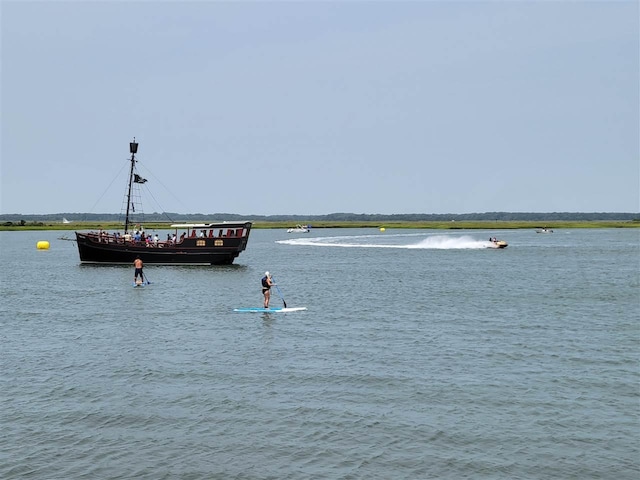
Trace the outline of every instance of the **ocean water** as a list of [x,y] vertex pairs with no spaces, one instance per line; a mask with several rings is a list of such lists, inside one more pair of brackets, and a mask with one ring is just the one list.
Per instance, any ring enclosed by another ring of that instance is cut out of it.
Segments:
[[[638,479],[640,470],[640,229],[557,230],[552,234],[536,234],[534,230],[440,231],[419,230],[315,229],[305,234],[288,234],[283,230],[253,230],[246,251],[229,267],[145,267],[150,286],[132,289],[133,267],[80,265],[75,243],[58,238],[67,232],[0,232],[0,378],[0,479],[25,479]],[[260,279],[266,269],[272,272],[280,290],[272,293],[272,305],[307,306],[307,311],[286,314],[234,313],[233,307],[261,306]],[[504,250],[486,249],[490,235],[509,242]],[[38,240],[49,240],[50,250],[36,250]]]

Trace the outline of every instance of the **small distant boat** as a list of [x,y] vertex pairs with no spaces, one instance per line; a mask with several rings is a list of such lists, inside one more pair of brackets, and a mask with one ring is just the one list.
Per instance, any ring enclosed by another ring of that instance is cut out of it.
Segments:
[[160,241],[157,235],[152,239],[150,235],[146,236],[142,227],[131,229],[132,221],[130,212],[136,212],[132,198],[139,198],[139,193],[131,190],[148,181],[137,174],[135,168],[138,145],[134,139],[130,144],[131,162],[128,187],[125,197],[127,207],[123,233],[91,232],[75,232],[80,259],[81,263],[114,264],[131,264],[138,257],[146,264],[181,265],[230,265],[239,254],[246,249],[252,222],[224,222],[195,224],[191,223],[170,225],[175,235],[165,241]]
[[287,229],[287,233],[308,233],[310,230],[310,226],[306,225],[296,225],[296,227]]
[[63,217],[62,222],[64,224],[71,224],[72,222]]
[[553,230],[546,227],[542,227],[544,228],[540,228],[536,229],[536,233],[553,233]]
[[503,240],[499,240],[494,237],[495,238],[490,238],[487,248],[502,249],[507,247],[508,243],[507,242]]

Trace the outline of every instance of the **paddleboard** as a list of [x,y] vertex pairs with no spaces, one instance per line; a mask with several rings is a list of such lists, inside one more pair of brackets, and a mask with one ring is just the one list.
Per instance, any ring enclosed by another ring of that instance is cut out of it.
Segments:
[[133,285],[134,289],[136,287],[142,287],[146,285],[143,283],[139,284],[135,283]]
[[235,308],[234,311],[237,312],[241,312],[245,313],[250,312],[276,313],[283,313],[301,311],[308,309],[305,307],[290,307],[286,308],[282,307],[270,308],[265,308],[249,307],[247,308]]

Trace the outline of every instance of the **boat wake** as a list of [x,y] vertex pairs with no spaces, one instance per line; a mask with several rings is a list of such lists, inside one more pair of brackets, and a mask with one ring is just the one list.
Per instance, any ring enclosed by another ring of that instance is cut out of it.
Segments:
[[415,234],[398,234],[396,235],[369,235],[347,236],[300,238],[281,240],[275,242],[284,245],[326,247],[361,248],[381,248],[404,249],[438,249],[442,250],[457,249],[485,249],[491,245],[490,241],[474,239],[470,236],[458,236]]

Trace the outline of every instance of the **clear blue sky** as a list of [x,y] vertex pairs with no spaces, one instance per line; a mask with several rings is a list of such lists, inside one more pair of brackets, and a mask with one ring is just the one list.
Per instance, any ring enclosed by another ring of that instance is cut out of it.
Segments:
[[154,197],[144,212],[270,214],[395,213],[552,212],[640,212],[639,65],[639,5],[637,1],[389,1],[247,2],[1,1],[1,213],[120,212],[125,188],[129,141],[135,136],[140,144],[139,169]]

